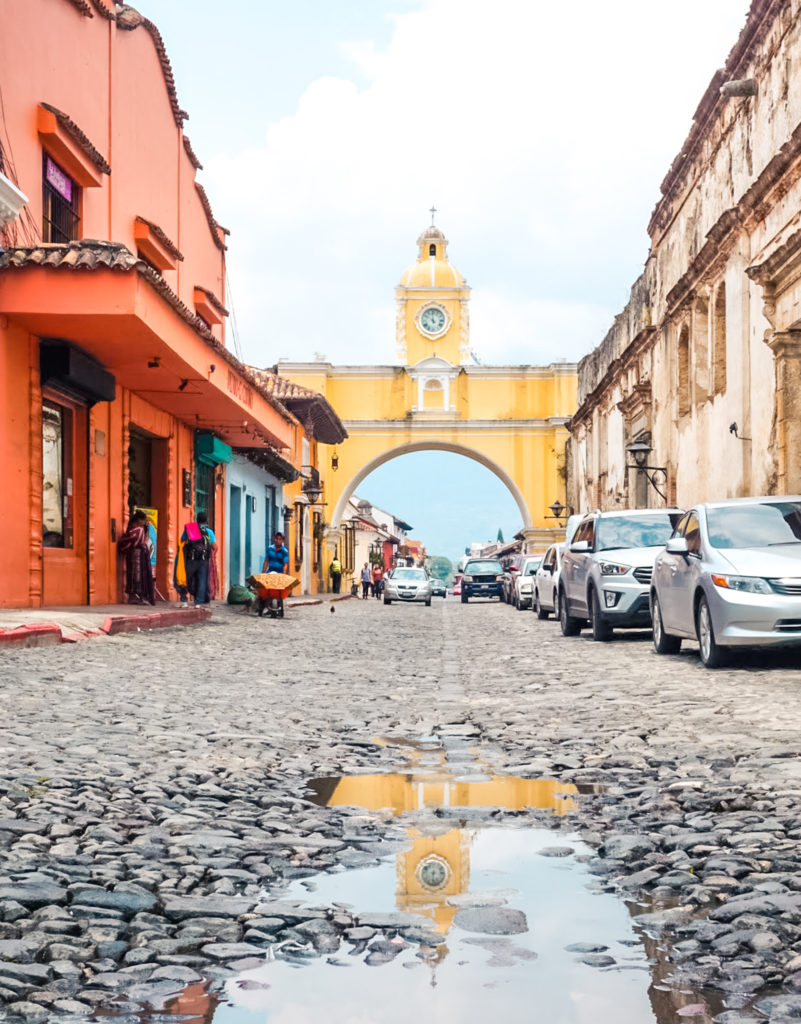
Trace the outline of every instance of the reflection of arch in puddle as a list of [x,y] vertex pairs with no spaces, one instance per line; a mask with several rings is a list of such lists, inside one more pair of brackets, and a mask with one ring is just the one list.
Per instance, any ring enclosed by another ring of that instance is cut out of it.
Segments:
[[[561,816],[576,808],[577,786],[550,779],[535,780],[498,776],[482,781],[468,781],[443,773],[425,774],[368,775],[314,780],[309,784],[319,803],[328,806],[354,806],[372,810],[389,810],[394,814],[443,808],[497,807],[513,810],[528,808],[545,809]],[[432,918],[438,931],[447,934],[457,908],[448,904],[448,899],[468,892],[470,879],[470,831],[457,827],[434,837],[411,827],[407,832],[412,847],[396,859],[396,903],[400,910],[423,913]]]
[[411,811],[452,807],[497,807],[512,810],[527,808],[546,809],[560,816],[576,809],[575,797],[578,793],[577,786],[551,779],[528,779],[500,776],[494,776],[485,781],[468,781],[445,773],[427,774],[417,775],[409,774],[348,776],[313,780],[308,786],[317,797],[317,802],[325,806],[354,806],[372,810],[390,810],[396,815]]

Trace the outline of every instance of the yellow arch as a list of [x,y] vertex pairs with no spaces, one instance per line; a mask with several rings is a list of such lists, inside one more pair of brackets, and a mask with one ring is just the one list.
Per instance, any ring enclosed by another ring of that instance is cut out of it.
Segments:
[[343,489],[335,505],[331,521],[332,528],[336,529],[340,527],[343,514],[349,500],[361,482],[373,471],[385,463],[402,455],[422,451],[446,451],[465,456],[479,463],[492,472],[508,489],[518,506],[523,523],[523,529],[532,529],[533,523],[527,504],[519,488],[511,476],[493,460],[478,450],[454,442],[432,439],[404,443],[382,452],[370,460],[354,475]]

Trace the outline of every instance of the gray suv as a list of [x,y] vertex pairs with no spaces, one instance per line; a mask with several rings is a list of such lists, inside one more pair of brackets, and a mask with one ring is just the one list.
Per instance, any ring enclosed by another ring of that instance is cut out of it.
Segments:
[[590,625],[595,641],[611,640],[613,628],[651,628],[649,593],[655,558],[664,547],[683,513],[679,508],[625,510],[590,513],[583,518],[563,555],[559,585],[559,616],[562,633],[566,636],[577,635],[585,625]]

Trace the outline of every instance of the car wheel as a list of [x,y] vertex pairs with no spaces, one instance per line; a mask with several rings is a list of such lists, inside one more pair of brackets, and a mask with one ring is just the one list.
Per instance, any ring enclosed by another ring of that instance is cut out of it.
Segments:
[[391,605],[392,601],[391,599],[385,596],[383,599],[383,603],[386,605]]
[[559,600],[560,608],[560,613],[559,618],[561,630],[564,636],[575,636],[580,633],[582,626],[582,621],[569,614],[568,605],[564,593],[560,590]]
[[466,603],[468,602],[468,598],[466,594],[466,593],[463,592],[461,596],[461,601],[462,603]]
[[538,589],[535,593],[534,606],[538,619],[543,620],[547,619],[549,615],[548,611],[543,608],[541,604]]
[[523,603],[523,601],[518,597],[516,606],[518,611],[524,611],[528,607],[527,603]]
[[428,607],[430,607],[432,602],[430,596],[425,602],[425,606]]
[[728,653],[726,648],[719,645],[715,639],[710,610],[706,598],[701,596],[696,613],[696,631],[699,644],[701,660],[707,668],[713,669],[724,665],[728,659]]
[[666,633],[664,629],[660,606],[658,598],[654,592],[651,602],[651,611],[653,627],[653,642],[656,653],[661,655],[678,654],[681,646],[681,638]]
[[593,638],[595,641],[604,642],[611,640],[613,635],[612,629],[608,622],[603,616],[596,589],[592,588],[590,595],[590,601],[588,602],[591,612],[591,625]]

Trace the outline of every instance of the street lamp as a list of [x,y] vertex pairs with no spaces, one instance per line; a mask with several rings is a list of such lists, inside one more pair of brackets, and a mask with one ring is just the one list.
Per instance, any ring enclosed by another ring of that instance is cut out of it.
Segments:
[[563,518],[566,519],[570,512],[569,508],[565,506],[557,499],[548,507],[551,513],[550,517],[547,514],[544,518],[548,519],[553,518],[560,522],[560,526]]
[[640,439],[627,446],[626,451],[633,460],[633,464],[628,464],[626,469],[633,469],[642,474],[662,499],[666,501],[666,496],[655,481],[658,473],[663,479],[663,487],[667,482],[667,467],[654,467],[647,464],[653,449],[644,439]]

